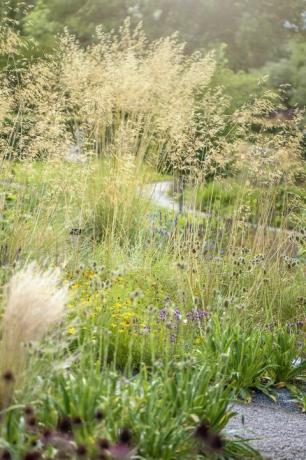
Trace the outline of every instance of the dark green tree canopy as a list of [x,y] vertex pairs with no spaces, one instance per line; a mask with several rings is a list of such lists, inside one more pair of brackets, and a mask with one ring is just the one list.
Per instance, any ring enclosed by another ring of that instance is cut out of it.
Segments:
[[[1,16],[6,9],[12,18],[17,20],[23,32],[37,39],[42,47],[50,48],[54,42],[54,36],[66,27],[79,38],[84,45],[90,42],[96,26],[102,24],[106,30],[116,27],[129,15],[135,23],[142,20],[149,36],[154,38],[171,34],[178,31],[182,40],[187,42],[187,50],[206,49],[226,43],[229,62],[233,69],[243,69],[258,68],[270,60],[275,60],[284,55],[284,44],[294,37],[305,34],[306,28],[306,20],[302,13],[306,10],[306,0],[137,0],[27,0],[21,3],[17,0],[8,0],[3,2],[0,11]],[[32,9],[23,15],[28,5],[32,5]]]

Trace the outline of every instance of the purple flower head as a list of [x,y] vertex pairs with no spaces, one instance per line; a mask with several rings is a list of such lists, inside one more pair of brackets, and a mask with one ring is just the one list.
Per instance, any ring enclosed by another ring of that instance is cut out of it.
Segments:
[[175,319],[178,321],[180,321],[182,319],[182,315],[180,311],[177,309],[175,309],[174,314]]
[[190,321],[198,321],[202,320],[207,317],[208,317],[208,312],[203,310],[198,309],[194,309],[192,310],[186,314],[186,318]]
[[198,318],[201,319],[208,317],[208,312],[203,310],[197,310]]
[[167,317],[167,313],[168,314],[166,309],[164,308],[160,310],[159,313],[160,320],[164,321]]
[[124,443],[120,442],[117,443],[117,444],[110,448],[110,452],[113,458],[117,460],[122,460],[131,458],[132,452],[133,452],[130,446]]

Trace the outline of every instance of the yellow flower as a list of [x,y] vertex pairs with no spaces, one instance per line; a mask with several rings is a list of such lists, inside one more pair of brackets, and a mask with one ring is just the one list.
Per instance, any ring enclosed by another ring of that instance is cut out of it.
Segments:
[[195,340],[195,344],[199,344],[203,343],[204,339],[203,337],[197,337]]
[[76,328],[75,327],[72,327],[68,328],[68,333],[69,335],[73,335],[76,334]]
[[92,278],[94,276],[94,272],[90,270],[88,270],[88,271],[84,273],[84,276],[88,278]]
[[123,314],[123,318],[127,319],[126,320],[130,319],[133,315],[133,313],[129,312],[127,312]]

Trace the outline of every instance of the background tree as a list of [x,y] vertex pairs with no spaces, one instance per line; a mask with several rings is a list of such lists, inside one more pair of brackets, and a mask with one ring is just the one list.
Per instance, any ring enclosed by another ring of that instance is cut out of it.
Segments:
[[[102,24],[106,30],[116,27],[130,14],[136,23],[142,19],[147,32],[151,38],[166,36],[178,31],[181,39],[187,42],[187,49],[190,51],[203,48],[207,49],[223,44],[227,44],[227,55],[232,69],[242,69],[259,68],[268,61],[278,59],[284,56],[286,43],[291,39],[306,32],[305,22],[306,0],[231,0],[137,0],[73,0],[27,0],[21,3],[17,0],[6,0],[0,8],[0,15],[9,10],[10,17],[18,22],[22,31],[38,40],[43,47],[51,47],[55,34],[61,32],[65,26],[80,39],[81,43],[88,44],[91,40],[96,26]],[[24,13],[29,5],[34,6],[24,20]]]
[[27,34],[37,39],[41,44],[44,49],[49,49],[54,43],[56,34],[61,33],[66,26],[71,33],[75,34],[83,45],[88,45],[91,41],[97,25],[102,25],[107,30],[118,27],[128,15],[129,11],[129,2],[121,0],[88,0],[84,2],[84,0],[36,0],[34,10],[27,16],[25,28]]
[[306,100],[306,43],[302,40],[297,42],[291,42],[288,47],[288,55],[277,62],[270,62],[263,70],[270,75],[270,80],[273,86],[278,87],[284,84],[284,89],[286,96],[288,105],[293,106],[297,105],[300,106],[305,106]]
[[158,0],[152,1],[142,0],[140,10],[143,14],[145,26],[154,35],[167,35],[178,30],[183,39],[186,40],[190,49],[205,48],[223,43],[228,44],[228,55],[231,66],[236,69],[245,69],[261,67],[267,60],[278,58],[282,53],[284,44],[294,35],[305,33],[303,13],[306,8],[305,0],[293,0],[289,2],[285,0]]

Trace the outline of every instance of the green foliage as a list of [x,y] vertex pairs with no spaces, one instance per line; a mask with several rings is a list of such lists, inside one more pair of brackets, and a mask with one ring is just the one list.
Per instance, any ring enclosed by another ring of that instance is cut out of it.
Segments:
[[269,355],[270,362],[273,363],[270,373],[273,382],[280,386],[299,380],[306,382],[306,361],[298,358],[296,351],[298,347],[297,344],[298,337],[294,334],[282,330],[267,338],[268,345],[267,352]]
[[115,0],[110,1],[106,0],[90,0],[85,3],[79,0],[71,0],[63,2],[59,0],[40,0],[36,2],[35,7],[26,18],[24,28],[25,33],[29,36],[33,37],[40,43],[44,50],[51,50],[54,46],[56,42],[56,35],[63,32],[65,26],[69,31],[77,36],[83,45],[87,45],[92,41],[95,28],[99,25],[103,25],[105,30],[109,30],[120,25],[128,15],[128,9],[129,1]]
[[269,386],[263,384],[263,380],[266,375],[270,367],[264,354],[265,344],[263,335],[258,331],[253,331],[243,330],[240,326],[236,325],[223,324],[216,321],[212,323],[212,331],[202,349],[203,356],[203,360],[213,363],[217,361],[222,374],[229,384],[233,386],[237,391],[238,396],[244,399],[251,399],[251,389],[257,389],[267,393]]
[[301,107],[305,106],[306,92],[306,44],[302,41],[294,41],[289,44],[287,54],[278,62],[273,62],[264,67],[264,72],[270,75],[271,84],[275,87],[283,86],[284,93],[288,103],[291,107],[296,105]]
[[228,67],[226,63],[221,65],[215,75],[213,83],[218,86],[222,86],[225,90],[225,92],[231,99],[231,110],[234,110],[242,106],[253,97],[256,95],[260,96],[268,85],[261,85],[259,84],[262,79],[262,73],[259,71],[247,72],[242,70],[235,72]]
[[301,409],[305,414],[306,410],[306,393],[304,390],[303,392],[303,387],[301,388],[299,388],[295,386],[291,386],[288,388],[290,388],[293,398],[293,399],[300,407]]
[[245,206],[245,211],[247,220],[255,224],[265,220],[270,225],[278,227],[285,225],[289,228],[302,229],[305,217],[306,203],[306,195],[302,187],[291,185],[286,185],[272,186],[264,188],[256,186],[228,178],[221,181],[214,181],[198,187],[196,191],[188,190],[185,192],[186,202],[192,204],[198,209],[204,212],[212,212],[216,215],[232,219],[239,206]]

